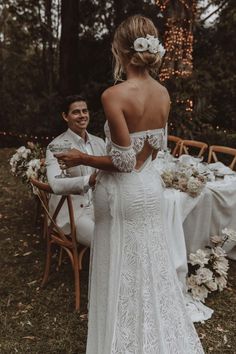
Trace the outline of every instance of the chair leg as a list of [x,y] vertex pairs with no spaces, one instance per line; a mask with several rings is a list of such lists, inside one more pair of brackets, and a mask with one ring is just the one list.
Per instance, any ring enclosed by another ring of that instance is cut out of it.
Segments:
[[47,241],[47,245],[46,256],[45,266],[43,278],[41,283],[41,287],[44,287],[48,280],[50,268],[51,262],[51,245],[52,245],[50,241]]
[[75,288],[75,307],[76,311],[80,311],[80,276],[79,265],[78,258],[77,249],[73,251],[74,255],[74,270]]
[[78,262],[79,260],[79,270],[83,269],[82,268],[82,263],[83,257],[88,248],[89,247],[84,247],[79,253]]
[[63,253],[63,249],[64,248],[60,247],[59,257],[58,261],[57,270],[59,270],[60,266],[61,268]]
[[48,225],[48,221],[46,217],[44,218],[43,227],[42,238],[45,239],[47,238]]

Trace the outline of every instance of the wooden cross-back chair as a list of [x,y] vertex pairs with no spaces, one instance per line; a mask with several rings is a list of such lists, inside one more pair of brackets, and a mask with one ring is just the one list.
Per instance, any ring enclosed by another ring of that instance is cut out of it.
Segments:
[[209,146],[205,143],[200,141],[192,140],[182,140],[181,144],[180,145],[180,155],[185,154],[190,154],[190,149],[197,151],[196,156],[201,157],[203,156],[208,147]]
[[209,147],[208,163],[213,162],[217,162],[219,157],[219,155],[217,155],[217,153],[221,155],[221,154],[225,155],[229,155],[232,159],[230,163],[228,165],[233,171],[236,166],[236,149],[224,146],[213,145]]
[[169,145],[171,149],[171,153],[175,158],[175,156],[179,156],[181,141],[182,143],[182,139],[176,136],[172,135],[168,135],[168,147]]
[[[88,247],[79,245],[76,239],[76,230],[74,218],[74,213],[71,195],[62,195],[52,216],[49,210],[49,202],[50,194],[53,194],[51,187],[46,183],[41,182],[36,179],[31,178],[31,183],[41,203],[44,215],[44,220],[43,233],[46,239],[46,259],[44,273],[41,285],[43,287],[47,283],[49,275],[52,257],[52,245],[56,245],[60,247],[59,265],[61,261],[62,250],[64,250],[69,257],[74,273],[75,295],[75,307],[78,312],[80,309],[80,271],[82,268],[82,259]],[[70,233],[66,234],[57,224],[56,219],[64,203],[67,205],[70,224]]]

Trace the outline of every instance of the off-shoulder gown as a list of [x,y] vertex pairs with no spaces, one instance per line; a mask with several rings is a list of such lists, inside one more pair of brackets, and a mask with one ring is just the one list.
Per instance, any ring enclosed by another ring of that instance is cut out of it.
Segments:
[[197,354],[204,353],[200,341],[193,325],[187,313],[175,270],[169,255],[167,244],[164,219],[162,214],[163,208],[163,188],[160,176],[154,167],[151,155],[139,170],[135,170],[136,154],[141,151],[146,140],[156,150],[160,149],[163,142],[164,129],[160,129],[130,134],[132,142],[131,146],[127,148],[117,146],[111,141],[108,127],[106,124],[107,152],[111,157],[114,164],[122,172],[101,172],[99,176],[95,191],[95,230],[94,241],[91,252],[91,268],[89,298],[89,316],[87,346],[86,354]]

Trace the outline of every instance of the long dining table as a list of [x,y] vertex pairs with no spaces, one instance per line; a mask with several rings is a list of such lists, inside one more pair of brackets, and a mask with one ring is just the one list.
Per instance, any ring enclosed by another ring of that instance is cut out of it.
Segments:
[[[223,228],[231,228],[236,230],[236,174],[232,173],[214,181],[207,182],[201,193],[196,197],[192,197],[186,193],[172,188],[165,188],[164,193],[165,204],[164,207],[164,215],[166,219],[167,235],[167,241],[172,260],[178,276],[183,293],[187,293],[186,284],[186,278],[188,271],[188,257],[190,253],[194,253],[199,249],[203,249],[210,244],[210,237],[214,235],[222,235]],[[224,247],[229,258],[236,260],[236,242],[227,242]],[[211,313],[204,315],[199,317],[200,320],[204,320],[210,317]],[[157,170],[160,167],[157,160]],[[222,169],[223,164],[218,164]]]

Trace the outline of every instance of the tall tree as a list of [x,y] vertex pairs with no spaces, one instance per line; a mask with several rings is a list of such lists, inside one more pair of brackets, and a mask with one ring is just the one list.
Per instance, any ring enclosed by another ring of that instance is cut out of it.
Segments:
[[60,93],[63,95],[74,93],[78,91],[78,83],[79,78],[78,57],[79,53],[78,44],[78,37],[79,15],[79,0],[61,0],[61,29],[60,52]]
[[53,90],[53,76],[54,78],[53,71],[53,65],[54,67],[53,58],[53,39],[52,18],[52,0],[44,0],[45,12],[45,32],[44,30],[45,36],[45,41],[44,41],[46,56],[46,61],[45,59],[46,64],[45,66],[48,85],[48,94],[51,95]]

